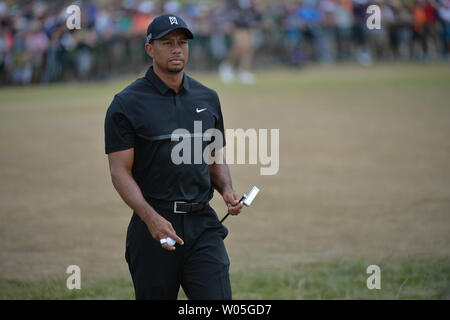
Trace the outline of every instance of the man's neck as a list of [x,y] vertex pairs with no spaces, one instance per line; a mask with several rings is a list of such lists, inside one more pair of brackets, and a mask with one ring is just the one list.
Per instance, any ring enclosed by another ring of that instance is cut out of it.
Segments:
[[180,89],[182,85],[183,79],[183,75],[184,75],[183,71],[177,72],[164,72],[155,65],[153,65],[153,69],[156,75],[170,88],[172,88],[177,94]]

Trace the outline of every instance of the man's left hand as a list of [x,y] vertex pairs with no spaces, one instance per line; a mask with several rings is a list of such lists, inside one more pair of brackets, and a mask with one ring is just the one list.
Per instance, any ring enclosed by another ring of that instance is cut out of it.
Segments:
[[228,191],[225,191],[222,196],[228,208],[228,212],[232,215],[238,215],[243,207],[243,203],[238,203],[242,196],[232,190]]

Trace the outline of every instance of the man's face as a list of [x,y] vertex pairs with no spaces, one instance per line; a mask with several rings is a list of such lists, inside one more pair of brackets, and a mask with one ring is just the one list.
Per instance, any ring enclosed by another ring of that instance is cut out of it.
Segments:
[[161,39],[153,40],[151,44],[146,44],[146,51],[153,59],[153,61],[161,70],[172,73],[177,73],[182,72],[188,61],[189,50],[188,47],[188,38],[183,30],[178,29],[171,32],[162,38]]

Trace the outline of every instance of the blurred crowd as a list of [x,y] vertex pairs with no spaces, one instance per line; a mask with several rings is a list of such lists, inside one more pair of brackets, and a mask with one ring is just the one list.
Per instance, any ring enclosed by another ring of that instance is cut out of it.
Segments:
[[[351,0],[318,0],[280,1],[258,0],[194,1],[136,0],[34,1],[0,1],[0,85],[11,84],[45,83],[76,80],[96,80],[129,72],[139,72],[152,61],[145,54],[144,45],[147,26],[155,16],[167,12],[182,16],[194,33],[196,39],[190,43],[190,69],[212,70],[220,65],[222,74],[226,75],[237,58],[244,79],[251,80],[251,68],[255,65],[260,67],[277,64],[285,64],[301,66],[311,62],[326,64],[347,61],[355,61],[366,66],[380,60],[417,60],[424,61],[449,59],[450,43],[450,0],[389,0],[385,1]],[[381,29],[369,30],[366,25],[368,15],[367,6],[377,4],[381,10]],[[70,30],[66,23],[72,13],[65,10],[72,4],[78,5],[81,10],[81,29]]]

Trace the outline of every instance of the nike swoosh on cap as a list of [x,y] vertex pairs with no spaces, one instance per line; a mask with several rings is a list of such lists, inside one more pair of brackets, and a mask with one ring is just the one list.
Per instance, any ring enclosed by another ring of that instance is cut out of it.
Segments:
[[200,109],[196,108],[196,112],[199,113],[206,110],[207,108]]

